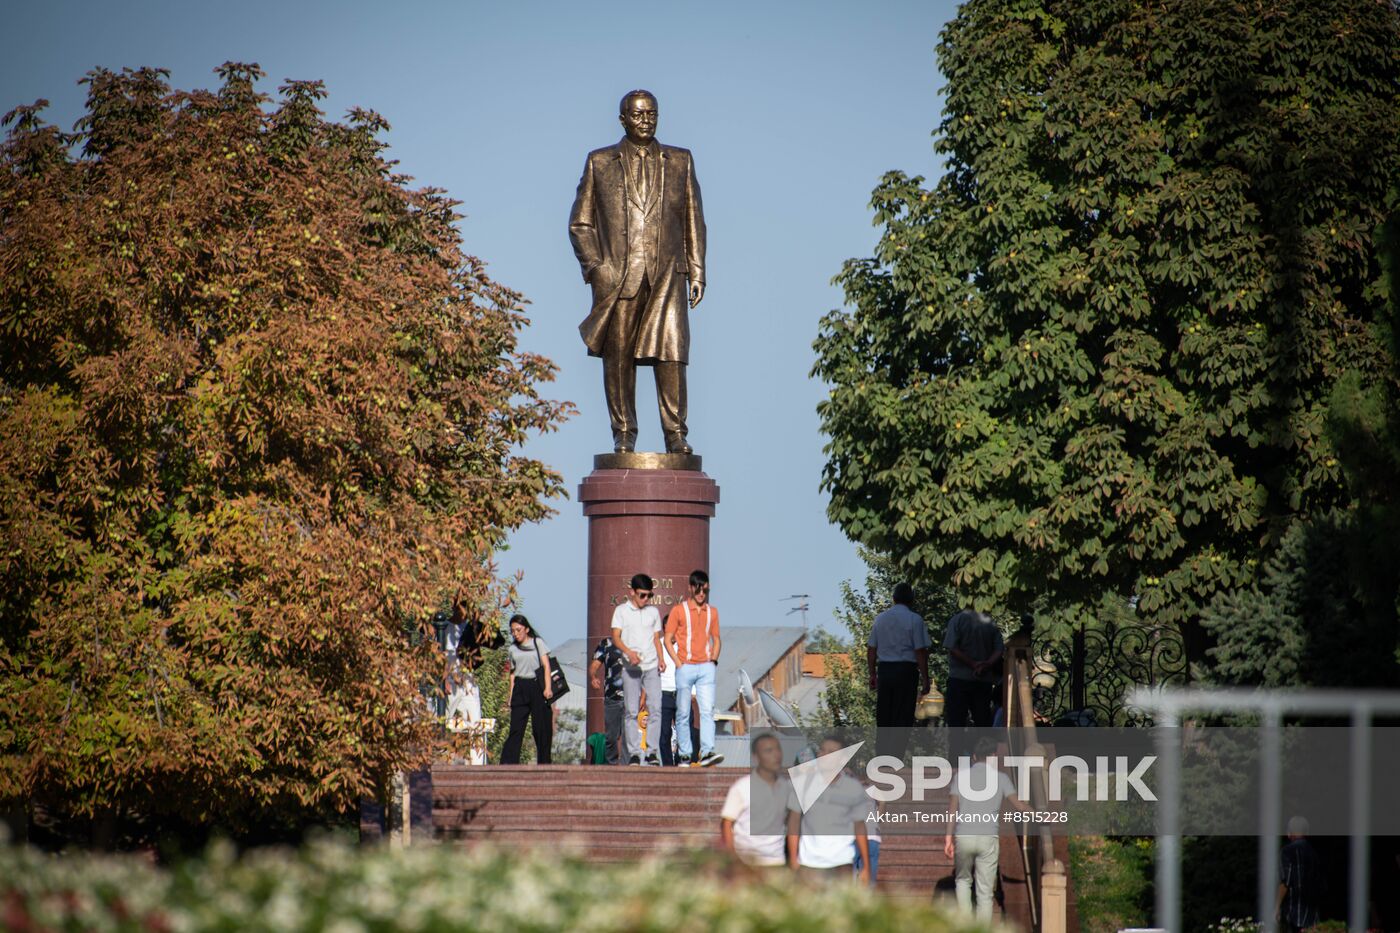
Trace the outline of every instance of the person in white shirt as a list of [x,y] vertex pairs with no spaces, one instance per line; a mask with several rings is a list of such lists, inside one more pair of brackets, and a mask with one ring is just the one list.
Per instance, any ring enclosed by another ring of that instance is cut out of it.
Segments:
[[659,742],[662,687],[659,676],[666,663],[662,654],[661,639],[662,624],[658,610],[649,603],[654,592],[653,580],[648,575],[640,573],[631,578],[629,597],[615,609],[611,624],[611,634],[614,643],[624,654],[623,684],[626,709],[625,736],[629,764],[641,764],[643,752],[638,717],[641,705],[641,694],[645,690],[649,711],[646,734],[647,764],[659,764],[654,754]]
[[[827,885],[854,877],[864,884],[869,884],[870,862],[865,822],[870,798],[863,786],[844,771],[834,779],[804,814],[795,789],[789,794],[787,840],[789,864],[803,880],[816,885]],[[820,757],[840,751],[844,744],[838,737],[832,736],[823,740],[818,750]],[[858,871],[853,866],[858,856],[864,866]]]
[[497,625],[482,620],[464,598],[459,587],[453,598],[451,615],[445,633],[445,650],[446,654],[445,689],[448,699],[445,714],[448,731],[466,734],[468,742],[468,764],[483,765],[487,763],[487,733],[494,730],[494,721],[483,722],[480,690],[475,675],[483,660],[483,651],[505,646],[505,640]]
[[746,864],[762,868],[782,867],[785,863],[784,848],[784,829],[791,786],[781,767],[782,749],[779,739],[771,733],[761,733],[752,740],[751,753],[756,764],[754,772],[740,777],[729,789],[721,813],[721,836],[724,846]]
[[444,684],[447,699],[445,717],[447,731],[455,733],[469,733],[468,763],[475,765],[485,764],[485,743],[479,740],[479,729],[476,725],[482,719],[480,692],[473,673],[463,664],[459,654],[464,636],[470,638],[466,611],[459,591],[453,600],[453,612],[443,634],[446,660]]
[[993,768],[986,759],[996,750],[996,740],[983,736],[974,745],[973,762],[968,768],[955,772],[949,807],[950,820],[944,848],[945,855],[954,860],[956,897],[959,908],[969,915],[973,910],[972,893],[975,880],[976,896],[976,916],[979,923],[990,924],[993,912],[995,882],[998,874],[1000,818],[1004,799],[1020,810],[1028,807],[1015,796],[1015,789],[1008,775]]

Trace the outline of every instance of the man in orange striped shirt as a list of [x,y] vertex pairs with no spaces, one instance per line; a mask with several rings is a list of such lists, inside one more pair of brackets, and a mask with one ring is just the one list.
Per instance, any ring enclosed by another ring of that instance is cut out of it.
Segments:
[[[714,708],[716,671],[721,643],[718,611],[709,603],[710,580],[703,570],[695,570],[689,576],[691,596],[671,609],[665,628],[665,642],[679,666],[676,672],[677,707],[676,728],[680,767],[693,765],[705,767],[719,763],[724,756],[714,753],[715,727]],[[699,732],[700,748],[693,751],[690,730],[692,687],[695,694],[700,720]]]

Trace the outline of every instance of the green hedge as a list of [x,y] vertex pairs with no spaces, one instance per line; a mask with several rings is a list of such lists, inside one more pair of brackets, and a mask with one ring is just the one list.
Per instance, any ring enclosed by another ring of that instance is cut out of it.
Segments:
[[785,874],[764,879],[714,852],[621,865],[592,865],[573,859],[552,860],[479,847],[470,851],[436,846],[398,852],[319,841],[297,850],[258,850],[238,858],[230,844],[214,845],[202,858],[164,869],[135,856],[47,855],[31,849],[0,845],[0,926],[12,929],[107,931],[409,931],[665,931],[878,931],[905,929],[942,933],[975,929],[927,905],[882,898],[854,885],[819,891],[803,888]]
[[1120,929],[1150,926],[1153,840],[1138,837],[1122,838],[1095,836],[1071,836],[1069,842],[1072,883],[1082,933],[1114,933]]

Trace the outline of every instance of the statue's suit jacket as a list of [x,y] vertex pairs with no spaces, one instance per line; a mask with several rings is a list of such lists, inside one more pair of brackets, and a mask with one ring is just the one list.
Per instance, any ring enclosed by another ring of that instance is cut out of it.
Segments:
[[[639,363],[688,362],[689,338],[687,281],[703,284],[706,234],[700,193],[689,150],[658,144],[659,152],[659,181],[649,193],[655,207],[648,222],[660,225],[652,268],[647,270],[651,287],[650,299],[640,315],[634,356]],[[585,280],[593,286],[592,310],[578,328],[591,356],[601,356],[609,320],[620,295],[628,257],[628,199],[635,194],[626,164],[624,142],[589,153],[570,217],[570,237]]]

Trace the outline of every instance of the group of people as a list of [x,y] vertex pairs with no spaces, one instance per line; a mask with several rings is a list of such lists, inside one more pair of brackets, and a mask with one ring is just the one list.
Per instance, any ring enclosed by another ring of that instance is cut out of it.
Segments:
[[[867,667],[871,689],[876,693],[877,754],[903,757],[910,729],[915,725],[918,699],[930,692],[929,654],[932,644],[924,619],[914,610],[915,591],[907,582],[894,586],[891,607],[876,617],[867,641]],[[997,726],[994,709],[1003,675],[1004,638],[994,621],[984,613],[968,608],[950,617],[942,645],[949,655],[943,719],[956,745],[964,728]],[[976,821],[949,822],[944,851],[954,861],[956,900],[964,910],[972,912],[975,889],[977,917],[985,923],[991,919],[999,853],[998,834],[979,831]],[[999,812],[1004,801],[1023,809],[1006,775],[982,773],[996,744],[983,737],[970,750],[972,786],[992,788],[991,797],[978,801],[961,801],[956,793],[951,796],[951,814],[969,810]]]
[[[891,607],[875,617],[867,643],[867,668],[871,690],[876,693],[876,726],[888,731],[881,736],[881,754],[903,755],[905,731],[915,725],[918,698],[930,692],[929,653],[932,643],[924,619],[913,609],[915,594],[910,583],[898,583],[893,590]],[[1003,636],[995,623],[987,614],[968,608],[950,617],[942,646],[948,651],[948,678],[945,687],[944,723],[950,728],[993,727],[997,687],[1002,681]]]
[[[631,577],[627,599],[615,607],[610,634],[597,645],[588,669],[592,687],[603,691],[605,715],[604,758],[607,764],[710,766],[723,760],[715,750],[714,686],[722,642],[718,610],[711,604],[709,575],[698,569],[688,576],[689,596],[670,610],[664,622],[654,600],[654,580],[642,572]],[[753,769],[730,787],[721,814],[722,841],[742,860],[761,869],[790,869],[814,884],[852,877],[873,885],[877,879],[880,841],[878,807],[852,773],[842,773],[804,813],[784,767],[779,737],[763,732],[752,741]],[[914,589],[903,582],[893,590],[891,607],[876,617],[867,644],[868,674],[876,695],[877,753],[900,755],[919,699],[931,689],[928,628],[914,608]],[[949,726],[992,726],[992,707],[1004,645],[998,627],[985,615],[968,609],[950,618],[944,643],[950,657],[944,718]],[[509,621],[510,724],[500,763],[518,764],[527,724],[533,736],[538,763],[550,764],[553,735],[552,672],[549,648],[524,615],[516,614]],[[958,903],[970,910],[975,887],[978,917],[989,917],[998,855],[997,835],[963,834],[961,822],[947,835],[946,850],[954,862]],[[470,676],[490,638],[469,624],[456,601],[449,639],[449,687],[456,683],[455,704],[467,682],[479,716],[479,695]],[[999,793],[976,806],[1000,808],[1003,797],[1020,807],[1005,776],[983,775],[977,786],[997,786]],[[832,735],[821,742],[819,755],[839,752],[843,741]],[[977,745],[973,767],[984,767],[990,749]],[[968,806],[952,796],[952,807]]]
[[[689,596],[672,608],[663,624],[654,600],[654,580],[642,572],[631,577],[627,599],[616,607],[611,622],[611,634],[599,643],[592,658],[589,673],[592,686],[604,692],[604,763],[673,766],[713,766],[724,758],[715,751],[716,726],[714,712],[716,673],[722,642],[718,610],[710,603],[710,582],[705,570],[694,570],[688,577]],[[639,721],[644,706],[646,711],[644,734]]]
[[459,594],[453,600],[452,614],[445,633],[445,650],[447,661],[444,683],[446,698],[445,720],[450,731],[469,733],[469,764],[486,764],[486,736],[479,728],[482,721],[481,694],[476,678],[485,650],[508,647],[510,727],[501,755],[502,764],[519,764],[526,727],[530,726],[535,741],[537,762],[550,764],[555,718],[551,704],[554,697],[551,683],[553,671],[548,646],[538,635],[526,616],[517,613],[509,619],[510,640],[506,642],[495,628],[471,616]]
[[[903,582],[894,588],[891,607],[876,617],[867,644],[868,673],[877,701],[877,753],[902,756],[908,727],[914,726],[917,699],[930,691],[929,658],[931,642],[925,622],[914,609],[914,591]],[[944,843],[944,852],[954,863],[956,901],[963,911],[974,912],[982,924],[992,919],[999,860],[999,835],[980,817],[999,812],[1004,804],[1026,810],[1007,773],[991,772],[988,757],[995,753],[996,741],[983,734],[972,745],[967,786],[990,791],[982,800],[962,799],[955,791],[950,794],[950,819]],[[948,654],[948,677],[945,689],[944,721],[955,744],[964,727],[1002,727],[1002,698],[1004,637],[988,615],[968,608],[950,617],[942,645]],[[1282,850],[1274,907],[1280,930],[1305,930],[1319,921],[1323,873],[1319,857],[1307,838],[1307,820],[1295,816],[1288,824],[1288,842]],[[773,856],[772,844],[750,842],[746,823],[741,830],[722,829],[726,844],[742,857]],[[751,791],[736,790],[726,802],[725,819],[740,821],[748,816],[744,803]],[[867,831],[872,877],[878,854],[878,834]],[[793,865],[807,871],[799,849]],[[824,755],[840,746],[823,744]],[[960,813],[968,818],[954,821],[953,815]],[[761,764],[758,773],[769,780]]]
[[[698,569],[688,576],[689,596],[671,609],[664,622],[653,601],[655,581],[643,572],[631,577],[627,599],[614,609],[610,634],[596,648],[588,671],[593,688],[603,690],[605,714],[604,759],[608,764],[710,766],[723,760],[715,751],[714,682],[722,643],[718,610],[711,604],[709,575]],[[873,885],[878,877],[880,808],[853,774],[843,771],[805,812],[786,773],[780,739],[764,732],[751,741],[753,769],[732,784],[720,815],[723,844],[743,861],[760,869],[791,870],[815,885],[849,877]],[[868,674],[876,695],[877,753],[903,755],[907,729],[914,725],[916,703],[931,690],[928,628],[914,608],[914,589],[902,582],[893,590],[891,607],[876,617],[867,644]],[[998,627],[985,615],[968,609],[950,618],[943,645],[950,655],[944,720],[951,726],[989,726],[1004,644]],[[527,724],[533,734],[538,763],[550,764],[553,732],[550,650],[526,617],[517,613],[509,621],[510,725],[500,763],[518,764]],[[978,919],[990,920],[999,849],[996,833],[978,832],[975,822],[950,822],[944,850],[954,860],[956,896],[960,905],[971,912],[975,888]],[[449,686],[458,686],[452,702],[460,702],[464,682],[480,717],[479,696],[471,676],[491,638],[467,622],[456,600],[449,638]],[[1000,809],[1004,800],[1022,808],[1006,775],[974,775],[975,786],[997,788],[991,799],[970,803],[951,796],[951,809]],[[984,738],[974,749],[972,769],[985,768],[992,749]],[[817,755],[835,754],[844,742],[831,735],[821,742]],[[639,723],[645,708],[645,734]]]
[[[706,767],[723,760],[715,751],[715,671],[722,645],[718,612],[710,602],[709,575],[698,569],[689,576],[689,597],[672,608],[664,622],[653,603],[654,580],[642,572],[631,578],[627,600],[614,610],[610,634],[596,649],[588,671],[593,687],[604,691],[606,763]],[[847,878],[874,885],[878,874],[882,804],[873,801],[856,775],[844,770],[805,811],[784,766],[780,737],[765,731],[751,740],[752,769],[731,785],[721,811],[722,844],[740,860],[760,870],[790,871],[818,886]],[[914,608],[914,589],[903,582],[894,588],[891,607],[876,617],[867,644],[868,675],[876,695],[877,753],[901,756],[919,698],[930,691],[928,628]],[[985,820],[954,818],[959,812],[999,813],[1004,803],[1025,810],[1007,774],[989,770],[996,742],[982,736],[972,749],[967,786],[990,789],[991,795],[965,801],[953,790],[944,850],[954,864],[956,903],[972,914],[982,923],[992,919],[1000,840]],[[944,720],[949,727],[993,726],[1004,641],[991,618],[969,608],[950,618],[943,644],[949,655]],[[528,722],[540,764],[550,764],[553,727],[550,650],[523,614],[509,619],[510,726],[500,763],[518,763]],[[468,621],[456,599],[449,633],[448,718],[480,719],[480,697],[473,676],[484,649],[500,647],[500,636]],[[1316,920],[1319,862],[1306,841],[1306,823],[1294,818],[1283,855],[1276,908],[1287,929],[1301,929]],[[845,743],[834,734],[822,740],[817,755],[838,753]],[[647,710],[645,739],[638,719]]]
[[[606,763],[712,767],[724,759],[715,749],[716,725],[714,711],[717,666],[722,645],[719,612],[709,601],[710,581],[703,569],[690,573],[688,597],[672,608],[664,624],[653,602],[654,580],[642,572],[631,577],[627,599],[615,608],[610,636],[603,639],[594,653],[589,672],[592,686],[604,692],[605,721],[604,756]],[[499,762],[518,765],[527,727],[534,738],[537,763],[551,764],[554,729],[554,670],[549,648],[525,616],[517,613],[509,619],[508,666],[509,730]],[[503,639],[482,622],[471,619],[460,597],[455,598],[446,634],[446,718],[449,728],[466,732],[481,720],[481,698],[475,675],[485,649],[502,647]],[[477,735],[471,744],[471,764],[485,764],[485,738]],[[646,709],[645,742],[638,722]]]
[[[853,774],[843,771],[805,811],[783,764],[783,748],[777,735],[762,732],[751,741],[752,768],[729,788],[721,813],[721,835],[724,846],[742,861],[761,870],[793,870],[806,882],[821,885],[852,878],[873,886],[877,879],[880,838],[876,816],[880,808]],[[824,738],[817,751],[820,756],[840,751],[844,743],[837,735]]]
[[[751,741],[753,768],[730,787],[721,812],[721,836],[724,846],[744,862],[762,870],[790,869],[810,883],[822,885],[849,878],[874,886],[878,879],[882,805],[869,796],[862,780],[848,770],[840,772],[815,801],[808,801],[805,810],[782,762],[783,748],[777,735],[762,732]],[[987,924],[992,918],[999,853],[998,823],[990,817],[1007,804],[1023,811],[1028,805],[1018,797],[1008,775],[992,770],[987,758],[995,752],[995,743],[985,736],[976,744],[969,767],[952,784],[944,852],[954,862],[956,902],[966,913],[974,913],[973,895],[976,891],[976,917]],[[846,744],[839,735],[826,736],[817,750],[819,757],[836,753]],[[965,799],[958,791],[963,786],[977,789]]]
[[[614,609],[610,633],[595,649],[588,669],[592,687],[603,692],[605,720],[601,757],[606,764],[709,766],[723,760],[715,749],[716,670],[722,645],[719,612],[710,601],[710,577],[701,569],[689,574],[689,596],[673,607],[664,622],[654,602],[654,580],[643,572],[631,577],[627,598]],[[903,755],[908,731],[915,723],[917,703],[930,691],[929,654],[931,642],[924,619],[913,609],[914,591],[907,582],[894,587],[891,607],[876,616],[866,645],[870,687],[876,694],[877,747],[880,754]],[[949,727],[991,726],[1004,645],[1000,630],[986,614],[969,609],[951,617],[944,640],[949,670],[945,693],[944,721]],[[538,763],[550,764],[554,726],[549,649],[524,615],[516,614],[509,619],[510,725],[500,762],[518,764],[527,724],[534,737]],[[455,600],[448,639],[448,719],[480,720],[480,696],[472,673],[495,634],[469,622],[460,600]],[[473,751],[473,761],[484,756],[484,746]],[[645,734],[640,724],[645,709]]]

